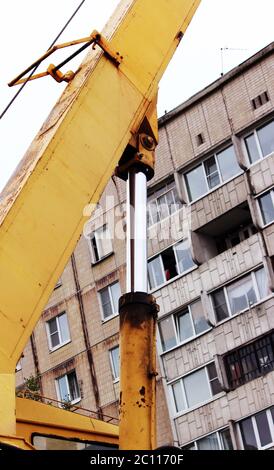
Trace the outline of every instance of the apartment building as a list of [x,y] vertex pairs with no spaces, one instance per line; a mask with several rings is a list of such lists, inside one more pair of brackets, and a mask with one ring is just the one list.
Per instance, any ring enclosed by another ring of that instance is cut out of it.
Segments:
[[[149,287],[160,307],[157,336],[158,366],[157,389],[157,428],[159,445],[176,445],[186,449],[266,449],[274,447],[274,273],[274,42],[173,110],[159,119],[160,141],[157,150],[155,178],[149,183],[148,210],[148,269]],[[118,298],[125,290],[125,183],[113,177],[109,182],[95,213],[87,222],[85,229],[40,319],[17,367],[17,386],[21,387],[24,379],[32,375],[40,376],[41,395],[74,406],[92,410],[96,416],[118,416],[119,376],[119,331]]]

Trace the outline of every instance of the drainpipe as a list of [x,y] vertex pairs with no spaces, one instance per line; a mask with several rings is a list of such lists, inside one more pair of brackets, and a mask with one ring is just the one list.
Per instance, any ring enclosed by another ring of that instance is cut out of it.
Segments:
[[88,331],[83,301],[79,280],[78,274],[74,252],[71,256],[71,261],[73,273],[74,280],[76,289],[76,294],[78,302],[80,313],[82,328],[89,366],[90,370],[90,374],[93,391],[94,392],[95,402],[98,418],[102,420],[103,416],[102,409],[100,405],[100,397],[98,385],[93,357],[91,349]]

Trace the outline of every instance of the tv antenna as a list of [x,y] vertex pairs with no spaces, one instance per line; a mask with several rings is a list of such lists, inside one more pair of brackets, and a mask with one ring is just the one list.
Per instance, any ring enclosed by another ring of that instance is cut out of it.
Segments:
[[236,48],[222,47],[221,49],[220,47],[221,59],[221,76],[225,75],[224,74],[224,51],[246,51],[249,49],[240,48]]

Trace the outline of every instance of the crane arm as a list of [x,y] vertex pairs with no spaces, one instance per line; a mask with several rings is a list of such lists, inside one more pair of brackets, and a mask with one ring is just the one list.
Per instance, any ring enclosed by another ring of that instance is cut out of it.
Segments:
[[[12,389],[14,382],[8,380],[39,317],[81,234],[84,222],[83,209],[88,203],[97,203],[103,191],[132,135],[138,130],[157,92],[159,81],[201,0],[122,0],[102,33],[109,42],[111,49],[120,53],[124,58],[118,67],[100,50],[90,50],[73,79],[68,85],[2,193],[0,201],[0,283],[1,287],[0,306],[0,385],[7,390]],[[5,427],[9,416],[6,394],[0,403],[0,427]]]

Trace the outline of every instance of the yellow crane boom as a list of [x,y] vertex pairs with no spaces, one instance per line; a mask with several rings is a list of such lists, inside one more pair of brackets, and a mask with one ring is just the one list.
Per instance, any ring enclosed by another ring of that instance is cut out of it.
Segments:
[[0,434],[15,435],[15,366],[38,319],[81,234],[84,222],[83,209],[87,204],[97,202],[132,136],[137,132],[157,93],[159,81],[201,0],[122,0],[102,33],[111,50],[119,52],[122,57],[121,64],[116,64],[100,49],[91,49],[72,80],[55,106],[1,195],[0,220],[0,380]]

